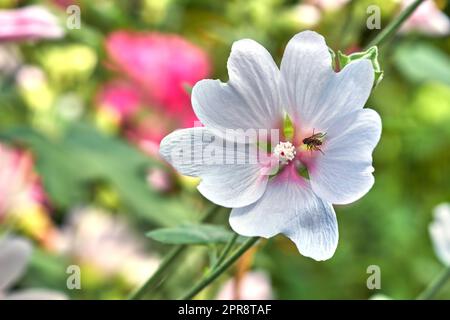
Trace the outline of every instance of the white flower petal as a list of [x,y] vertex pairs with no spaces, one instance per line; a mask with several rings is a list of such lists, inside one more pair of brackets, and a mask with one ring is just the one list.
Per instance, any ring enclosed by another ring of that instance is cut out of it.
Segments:
[[297,34],[288,44],[281,65],[281,69],[289,113],[299,126],[320,129],[327,128],[330,122],[336,117],[362,108],[367,100],[373,86],[374,74],[371,62],[365,59],[355,61],[345,66],[343,70],[336,74],[332,69],[330,53],[323,37],[314,32],[308,31]]
[[18,238],[7,238],[0,240],[0,291],[3,291],[13,285],[15,281],[21,277],[25,270],[28,261],[32,252],[32,248],[30,243],[24,239]]
[[434,210],[434,221],[430,223],[429,230],[433,244],[434,249],[437,256],[442,263],[450,267],[450,204],[445,203],[437,206]]
[[67,300],[67,296],[63,293],[51,290],[45,289],[27,289],[11,293],[5,296],[5,300]]
[[324,92],[328,80],[332,77],[333,73],[330,53],[323,37],[315,32],[309,31],[304,31],[294,36],[288,43],[285,49],[281,64],[281,72],[283,84],[283,89],[285,90],[286,108],[295,121],[304,123],[314,116],[314,109],[317,104],[320,97]]
[[212,168],[206,173],[202,175],[202,181],[198,187],[199,192],[205,197],[218,204],[227,207],[242,207],[253,203],[261,197],[265,190],[267,182],[267,177],[261,177],[261,168],[257,165],[230,165]]
[[225,84],[217,80],[202,80],[195,85],[192,92],[192,103],[194,111],[201,122],[207,127],[220,130],[231,129],[268,129],[273,128],[277,121],[282,120],[282,106],[280,102],[279,87],[280,73],[269,52],[257,42],[247,39],[234,42],[228,62],[229,83]]
[[178,130],[165,137],[162,141],[160,147],[160,152],[163,158],[182,174],[202,178],[202,182],[198,187],[199,191],[209,200],[219,205],[227,207],[242,207],[250,204],[258,200],[264,192],[269,177],[261,174],[261,167],[256,156],[256,152],[253,146],[248,144],[232,144],[211,133],[208,129],[201,127],[187,129]]
[[381,120],[378,114],[374,110],[368,109],[361,109],[336,119],[333,125],[329,127],[324,145],[322,149],[324,154],[318,155],[314,163],[308,167],[309,174],[312,188],[319,197],[334,204],[347,204],[356,201],[368,192],[372,186],[374,182],[372,162],[372,153],[380,138],[381,132]]
[[289,237],[296,245],[300,253],[316,260],[327,260],[335,253],[338,241],[338,230],[336,216],[332,206],[318,198],[312,191],[308,182],[299,176],[291,169],[287,170],[268,182],[265,194],[255,203],[243,208],[233,209],[230,218],[230,224],[234,231],[245,236],[259,236],[267,238],[282,233]]
[[334,73],[332,77],[328,82],[324,89],[325,90],[321,95],[316,106],[312,110],[311,118],[308,124],[313,127],[327,128],[332,123],[335,118],[354,111],[363,108],[371,92],[374,80],[374,73],[372,64],[368,59],[363,59],[352,62],[343,68],[339,73]]

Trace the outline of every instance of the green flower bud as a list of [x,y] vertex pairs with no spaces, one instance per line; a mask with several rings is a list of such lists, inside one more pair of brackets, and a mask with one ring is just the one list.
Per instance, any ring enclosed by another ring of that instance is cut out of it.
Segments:
[[337,56],[339,63],[340,69],[344,68],[348,64],[353,61],[361,59],[367,59],[371,61],[374,69],[375,79],[374,84],[374,88],[380,83],[383,78],[384,73],[381,69],[381,67],[378,61],[378,49],[375,45],[365,51],[353,53],[349,55],[344,54],[339,50]]

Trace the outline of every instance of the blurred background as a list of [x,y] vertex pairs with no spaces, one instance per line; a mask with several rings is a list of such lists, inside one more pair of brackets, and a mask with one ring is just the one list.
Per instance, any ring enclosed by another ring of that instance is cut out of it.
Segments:
[[[32,249],[20,275],[0,290],[12,292],[29,288],[44,288],[73,299],[123,299],[149,277],[172,246],[145,237],[147,231],[199,220],[212,205],[196,191],[197,180],[179,176],[158,157],[158,145],[162,137],[177,128],[191,127],[195,119],[190,103],[189,92],[193,84],[204,78],[227,80],[226,62],[233,40],[252,38],[265,46],[279,63],[286,43],[295,33],[308,29],[320,32],[333,50],[349,53],[362,50],[379,31],[366,28],[369,5],[379,5],[383,28],[411,1],[378,0],[307,0],[303,1],[259,0],[208,1],[204,0],[78,0],[29,1],[0,0],[0,231],[5,238],[13,235],[25,240]],[[449,2],[427,0],[405,24],[395,37],[381,47],[379,59],[385,76],[366,104],[382,115],[383,135],[374,155],[375,186],[364,198],[350,205],[336,207],[340,231],[339,245],[333,259],[320,263],[301,256],[289,240],[280,236],[262,242],[233,268],[201,294],[199,298],[366,299],[378,293],[397,299],[414,298],[443,268],[434,253],[428,230],[434,206],[450,200],[450,41]],[[220,246],[191,246],[177,262],[164,286],[150,293],[150,298],[176,298],[201,278]],[[381,290],[369,290],[366,285],[368,265],[378,265],[381,270]],[[70,290],[66,284],[70,265],[80,266],[81,289]],[[222,208],[208,222],[228,228],[228,211]],[[439,293],[438,298],[450,298],[449,284]]]

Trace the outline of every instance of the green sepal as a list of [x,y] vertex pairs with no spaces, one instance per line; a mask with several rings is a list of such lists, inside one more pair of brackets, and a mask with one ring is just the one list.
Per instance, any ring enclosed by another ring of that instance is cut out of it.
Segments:
[[336,54],[332,49],[328,47],[328,50],[330,54],[332,61],[332,66],[333,70],[336,70]]
[[378,60],[378,49],[375,45],[365,51],[353,53],[349,55],[344,54],[339,50],[337,56],[339,63],[341,71],[345,66],[354,61],[361,59],[366,59],[371,60],[374,71],[375,78],[374,83],[374,88],[380,83],[383,78],[384,73],[382,69]]

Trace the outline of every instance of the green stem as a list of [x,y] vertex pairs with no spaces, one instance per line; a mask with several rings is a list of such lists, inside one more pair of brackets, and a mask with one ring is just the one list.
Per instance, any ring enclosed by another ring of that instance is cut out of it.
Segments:
[[214,269],[222,263],[228,255],[236,241],[239,235],[236,233],[235,232],[232,238],[231,238],[223,250],[216,262],[212,268],[213,269]]
[[434,297],[442,288],[448,281],[450,278],[450,266],[445,268],[433,282],[417,297],[417,300],[429,300],[434,298]]
[[387,39],[397,31],[403,23],[415,10],[424,0],[415,0],[413,3],[400,13],[398,17],[397,17],[385,28],[368,44],[367,48],[374,46],[379,46],[384,43]]
[[185,247],[184,245],[180,245],[175,247],[166,255],[156,271],[152,275],[144,284],[129,297],[130,300],[138,300],[142,298],[149,290],[151,288],[156,285],[159,280],[170,264],[184,251]]
[[209,222],[209,220],[223,207],[221,207],[217,205],[213,205],[202,218],[200,221],[201,222],[206,223],[204,222]]
[[[130,300],[137,300],[141,299],[144,295],[160,281],[161,276],[165,273],[167,269],[176,259],[188,247],[185,245],[180,245],[175,247],[166,255],[156,271],[150,277],[142,286],[132,293],[129,297]],[[201,220],[203,222],[208,221],[221,207],[215,205],[212,206]]]
[[250,238],[243,244],[228,258],[220,265],[216,268],[212,270],[210,274],[208,275],[189,291],[188,293],[181,297],[181,300],[190,300],[216,279],[231,266],[249,249],[258,241],[259,237]]

